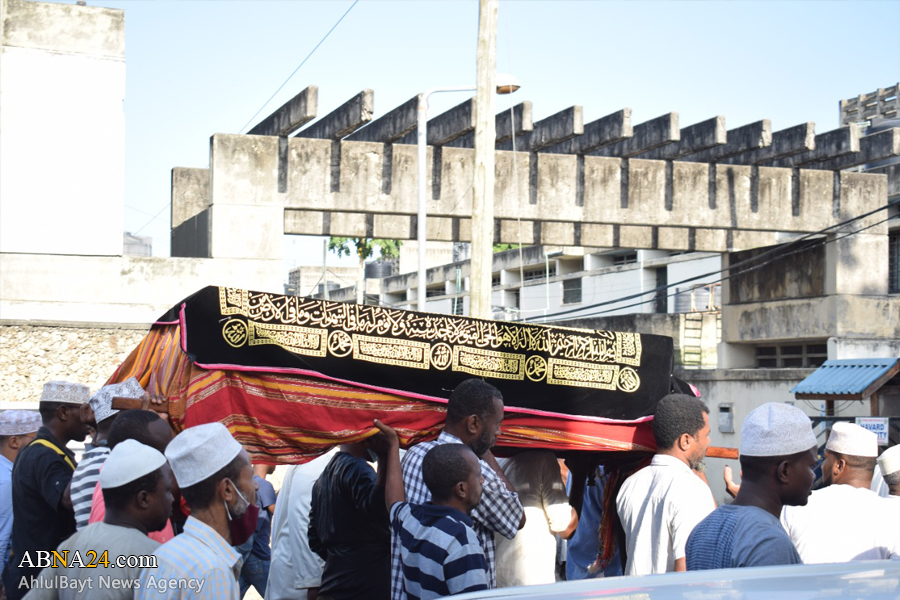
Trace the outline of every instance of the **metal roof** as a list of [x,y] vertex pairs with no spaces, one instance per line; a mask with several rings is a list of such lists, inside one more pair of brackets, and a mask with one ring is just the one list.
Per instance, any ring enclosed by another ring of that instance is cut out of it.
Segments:
[[876,358],[874,359],[852,359],[828,360],[814,372],[790,391],[799,398],[826,398],[832,396],[844,398],[851,396],[857,399],[866,398],[875,392],[900,370],[900,358]]

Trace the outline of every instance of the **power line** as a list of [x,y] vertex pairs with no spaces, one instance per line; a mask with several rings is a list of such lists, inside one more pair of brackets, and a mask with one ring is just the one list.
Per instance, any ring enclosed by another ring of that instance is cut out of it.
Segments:
[[125,207],[145,215],[148,216],[152,216],[151,213],[145,211],[129,205],[128,204],[124,204]]
[[[608,305],[612,305],[638,298],[680,285],[736,269],[740,267],[763,259],[774,254],[781,253],[786,249],[799,244],[813,237],[824,234],[833,229],[842,227],[882,211],[892,208],[900,203],[895,201],[863,214],[814,232],[806,234],[784,245],[778,246],[761,254],[736,263],[724,269],[709,272],[681,280],[664,286],[660,286],[643,292],[611,300],[554,313],[553,317],[575,313],[590,309]],[[637,306],[651,301],[655,301],[655,297],[650,300],[625,307],[618,307],[612,310],[619,310],[633,306]],[[891,217],[875,224],[875,225],[888,221]],[[858,231],[854,233],[873,227],[874,225]],[[805,249],[814,246],[804,246]],[[533,317],[535,319],[544,317]]]
[[132,235],[136,235],[139,233],[157,218],[161,215],[163,211],[167,209],[172,203],[168,203],[146,223]]
[[345,12],[318,43],[309,53],[290,75],[278,88],[272,95],[248,121],[241,129],[243,133],[247,128],[260,113],[285,86],[311,57],[360,0],[355,0]]
[[[754,271],[776,261],[825,244],[832,243],[875,227],[896,218],[900,218],[900,215],[894,215],[863,228],[853,231],[832,239],[821,239],[814,243],[774,257],[759,264],[751,266],[745,269],[737,270],[717,280],[704,283],[704,287],[720,283],[742,274]],[[541,316],[532,319],[545,319],[545,322],[554,322],[568,320],[572,318],[584,318],[606,314],[612,312],[656,302],[658,298],[655,296],[647,300],[605,310],[563,319],[549,318]],[[606,304],[617,304],[624,301],[647,294],[666,289],[675,285],[710,275],[706,274],[675,283],[670,286],[661,286],[644,294],[640,294],[611,301],[607,301],[590,307],[585,307],[551,315],[550,317],[556,317],[562,314],[567,314]],[[731,271],[738,266],[772,253],[772,250],[757,257],[746,260],[726,269],[711,273],[713,274]],[[667,294],[665,298],[673,297],[683,293],[676,291],[675,293]],[[857,220],[869,215],[863,215],[852,220]],[[786,248],[782,246],[775,250]],[[889,203],[888,207],[894,205]]]

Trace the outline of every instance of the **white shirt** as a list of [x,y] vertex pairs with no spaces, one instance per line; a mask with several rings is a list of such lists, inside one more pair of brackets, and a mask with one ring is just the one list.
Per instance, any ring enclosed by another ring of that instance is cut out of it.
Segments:
[[276,505],[271,534],[272,553],[266,595],[266,600],[288,600],[307,596],[297,591],[320,586],[324,562],[308,545],[307,530],[313,484],[337,451],[337,448],[303,465],[291,466],[285,475]]
[[782,512],[781,521],[792,540],[804,563],[831,563],[892,558],[900,558],[900,511],[890,499],[882,498],[870,490],[837,483],[813,492],[806,506],[785,506]]
[[879,465],[876,464],[873,474],[872,482],[870,486],[870,489],[881,497],[889,497],[890,494],[889,489],[884,479]]
[[642,575],[674,571],[675,560],[685,557],[685,546],[693,528],[716,508],[710,488],[683,461],[668,455],[657,454],[653,458],[651,464],[628,478],[623,484],[618,494],[616,503],[617,511],[625,531],[628,556],[625,575]]
[[510,540],[499,534],[495,534],[496,554],[496,575],[498,587],[554,583],[557,551],[557,539],[554,533],[564,531],[570,523],[572,513],[556,457],[552,452],[544,450],[529,450],[516,455],[502,463],[503,472],[516,489],[526,515],[526,525]]

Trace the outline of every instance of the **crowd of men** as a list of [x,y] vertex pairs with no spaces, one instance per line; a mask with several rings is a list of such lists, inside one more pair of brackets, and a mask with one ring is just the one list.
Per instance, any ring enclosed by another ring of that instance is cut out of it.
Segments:
[[[702,470],[710,436],[708,407],[697,397],[673,393],[659,401],[652,426],[658,449],[648,464],[633,465],[621,485],[602,466],[565,473],[553,452],[525,451],[505,461],[493,455],[505,411],[501,392],[483,380],[469,379],[456,386],[448,400],[445,426],[437,439],[412,446],[402,457],[397,432],[376,419],[377,434],[344,445],[306,464],[288,467],[279,494],[267,479],[273,467],[252,464],[249,454],[221,423],[197,425],[174,435],[165,417],[152,410],[114,410],[113,397],[149,399],[135,379],[91,391],[77,383],[52,382],[45,384],[38,412],[11,410],[0,413],[0,563],[5,599],[242,598],[251,585],[267,599],[425,599],[512,585],[551,583],[557,580],[769,565],[900,559],[900,445],[878,454],[876,435],[852,423],[836,422],[824,450],[823,488],[814,491],[817,443],[809,418],[797,407],[769,402],[752,411],[743,422],[740,448],[741,484],[728,487],[735,500],[718,507]],[[622,532],[616,545],[603,521],[615,509]],[[79,464],[67,444],[84,439],[93,437]],[[560,540],[568,540],[566,557],[560,556]]]

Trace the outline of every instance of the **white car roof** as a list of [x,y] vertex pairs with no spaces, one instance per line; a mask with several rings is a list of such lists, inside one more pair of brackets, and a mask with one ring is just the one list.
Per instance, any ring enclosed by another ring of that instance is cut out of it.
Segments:
[[900,600],[900,560],[884,560],[835,564],[797,565],[671,573],[639,577],[619,577],[563,582],[546,585],[505,588],[454,596],[454,600],[496,599],[517,600],[586,599],[644,600],[815,600],[829,598],[849,598],[871,600]]

